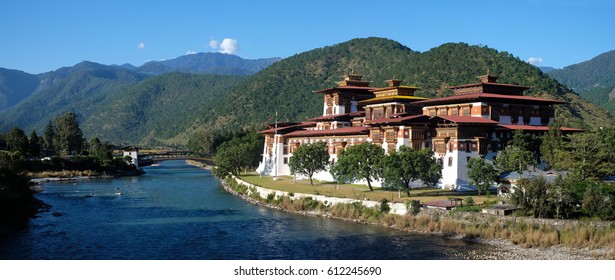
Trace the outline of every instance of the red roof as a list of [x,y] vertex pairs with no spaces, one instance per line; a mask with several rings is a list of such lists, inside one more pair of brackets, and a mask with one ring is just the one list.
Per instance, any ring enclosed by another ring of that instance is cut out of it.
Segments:
[[[364,122],[366,124],[391,123],[398,123],[417,119],[417,120],[422,117],[424,117],[427,121],[428,116],[424,115],[410,115],[412,116],[399,117],[385,118],[381,118],[368,121]],[[399,115],[401,114],[396,114]]]
[[366,111],[359,111],[350,113],[343,114],[339,114],[322,116],[309,119],[309,120],[314,121],[332,120],[336,118],[347,117],[352,118],[362,116],[364,116],[365,112]]
[[347,135],[353,135],[364,134],[370,129],[367,127],[344,127],[342,128],[334,129],[312,130],[300,130],[289,133],[284,135],[284,137],[292,137],[313,136],[324,136]]
[[313,92],[318,93],[324,93],[333,91],[338,90],[363,90],[367,91],[377,89],[379,88],[374,87],[370,87],[352,86],[338,86],[340,87],[336,87],[324,89],[316,91]]
[[450,86],[449,89],[455,89],[460,88],[473,87],[483,85],[492,85],[505,87],[509,87],[521,89],[529,89],[532,87],[510,84],[496,83],[492,83],[486,82],[488,83],[478,83],[466,84],[462,85]]
[[[501,127],[512,130],[536,131],[547,131],[549,130],[549,126],[541,126],[521,125],[504,125],[500,124]],[[561,127],[560,129],[561,131],[576,132],[581,132],[585,130],[576,128]]]
[[414,104],[423,104],[427,106],[433,104],[449,103],[457,101],[503,101],[501,100],[527,102],[533,104],[537,103],[560,104],[564,104],[568,102],[557,100],[534,97],[532,96],[510,95],[501,94],[483,93],[473,93],[475,94],[456,95],[447,97],[437,98],[419,101],[414,102]]
[[440,118],[453,122],[457,123],[476,124],[499,124],[496,121],[480,117],[462,116],[435,116],[431,118]]
[[258,132],[262,134],[281,132],[279,131],[282,131],[292,129],[296,129],[308,126],[312,126],[316,124],[316,122],[302,122],[297,124],[284,126],[282,127],[278,127],[276,128],[274,127],[260,131]]

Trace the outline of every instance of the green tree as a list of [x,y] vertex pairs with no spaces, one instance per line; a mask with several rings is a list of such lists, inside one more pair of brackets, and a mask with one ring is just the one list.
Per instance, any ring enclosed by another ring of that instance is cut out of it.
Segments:
[[557,164],[564,169],[570,171],[582,181],[588,179],[594,178],[595,179],[608,175],[612,175],[613,170],[615,170],[615,151],[605,137],[601,132],[592,131],[592,132],[577,133],[568,136],[567,140],[564,144],[564,155]]
[[514,130],[512,138],[504,149],[498,152],[497,156],[494,161],[496,168],[501,172],[507,172],[514,171],[521,173],[527,170],[528,166],[537,164],[540,158],[540,144],[542,140],[540,138],[530,134],[525,133],[521,130]]
[[523,172],[527,170],[528,166],[536,163],[533,156],[531,152],[514,145],[507,145],[503,150],[499,151],[494,161],[496,168],[502,172],[506,172],[515,171],[521,174]]
[[54,144],[55,134],[55,127],[52,121],[50,120],[47,125],[45,129],[43,137],[44,141],[43,144],[43,148],[49,151],[54,150],[55,150]]
[[90,155],[104,162],[112,159],[112,151],[111,146],[110,144],[101,142],[97,137],[93,137],[89,142],[89,151]]
[[255,133],[251,133],[242,137],[237,136],[219,146],[215,159],[216,167],[214,170],[214,175],[224,178],[230,175],[238,176],[241,172],[244,169],[253,167],[257,165],[261,149],[260,143],[262,143],[259,136]]
[[433,157],[433,153],[430,149],[416,150],[406,146],[402,146],[398,151],[394,151],[383,157],[382,164],[383,173],[382,177],[386,185],[396,188],[405,190],[406,194],[410,197],[410,190],[409,186],[411,182],[420,179],[425,183],[429,185],[435,184],[441,177],[441,166],[438,161]]
[[19,153],[23,155],[29,155],[29,141],[23,130],[19,128],[15,127],[10,130],[6,137],[7,147],[8,145],[9,150],[15,152]]
[[370,191],[374,191],[371,182],[380,178],[382,174],[381,162],[384,156],[384,150],[380,147],[371,143],[365,142],[360,144],[352,146],[347,149],[340,152],[337,163],[333,165],[330,171],[334,178],[340,181],[352,182],[353,181],[362,179],[366,180]]
[[61,154],[65,155],[76,154],[80,154],[82,149],[84,140],[83,137],[83,133],[80,129],[76,114],[72,112],[65,113],[55,120],[55,133],[54,142],[56,147]]
[[488,162],[482,158],[473,157],[469,159],[467,167],[468,169],[468,176],[472,182],[469,183],[476,185],[479,197],[483,191],[485,191],[496,181],[498,173],[496,169]]
[[541,218],[548,217],[549,213],[550,213],[553,206],[551,198],[549,195],[553,186],[547,182],[545,178],[541,176],[530,179],[523,179],[519,181],[518,187],[524,190],[526,196],[527,196],[530,207],[534,210],[534,217]]
[[40,138],[36,132],[37,131],[33,130],[30,135],[29,142],[29,154],[32,156],[37,157],[40,155],[41,149],[41,145]]
[[560,162],[563,157],[562,153],[564,144],[563,143],[563,138],[561,130],[561,126],[556,120],[555,124],[549,125],[548,131],[543,135],[542,140],[540,147],[540,151],[544,160],[552,167],[558,169],[559,167],[558,163]]
[[313,185],[313,177],[314,173],[325,170],[329,162],[329,155],[324,141],[312,144],[305,144],[301,145],[295,150],[290,158],[289,164],[290,170],[292,174],[302,174],[308,176],[310,180],[310,184]]
[[555,210],[555,218],[558,219],[561,217],[569,218],[573,214],[576,203],[574,194],[572,189],[565,179],[560,176],[558,176],[553,185],[550,191],[549,196]]
[[421,156],[421,166],[424,171],[419,174],[419,178],[422,182],[428,186],[433,187],[439,182],[442,177],[442,165],[443,167],[442,159],[437,159],[433,157],[434,152],[430,149],[424,149],[419,152]]

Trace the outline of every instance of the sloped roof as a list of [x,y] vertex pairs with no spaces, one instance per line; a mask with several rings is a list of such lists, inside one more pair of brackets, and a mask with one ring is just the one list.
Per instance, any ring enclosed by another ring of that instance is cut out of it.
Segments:
[[415,102],[414,104],[426,106],[442,104],[455,104],[451,102],[466,102],[481,101],[504,102],[515,102],[535,104],[566,104],[567,102],[558,100],[535,97],[531,96],[513,95],[498,94],[488,93],[473,93],[475,94],[455,95],[446,97],[438,98],[434,98]]
[[[549,130],[549,126],[542,126],[522,125],[506,125],[500,124],[501,127],[512,130],[536,131],[547,131]],[[562,127],[560,129],[561,131],[572,132],[582,132],[586,130],[576,128]]]
[[298,130],[284,135],[284,137],[295,137],[316,136],[324,136],[347,135],[356,135],[365,134],[369,131],[369,127],[345,127],[341,128],[333,129],[311,130]]
[[432,119],[439,118],[447,120],[455,123],[472,124],[491,124],[495,125],[499,123],[496,121],[480,117],[464,116],[433,116]]
[[431,117],[424,115],[411,115],[409,116],[396,117],[384,118],[380,118],[363,122],[366,124],[371,124],[390,123],[398,123],[410,121],[426,121]]

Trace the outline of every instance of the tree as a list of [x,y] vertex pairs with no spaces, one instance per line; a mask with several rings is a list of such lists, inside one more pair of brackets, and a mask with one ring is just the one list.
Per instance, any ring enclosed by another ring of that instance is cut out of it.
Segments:
[[398,151],[394,151],[383,158],[382,162],[383,174],[383,178],[386,185],[405,190],[408,196],[410,196],[410,191],[409,186],[411,182],[420,179],[429,185],[435,184],[441,177],[441,166],[437,160],[433,158],[433,153],[430,149],[416,150],[406,146],[402,146]]
[[49,151],[54,150],[55,150],[54,146],[55,132],[55,127],[52,121],[50,120],[47,125],[45,130],[44,133],[43,140],[44,138],[43,148],[49,150]]
[[552,189],[552,185],[546,181],[545,177],[540,176],[530,179],[521,179],[519,182],[518,187],[524,191],[526,196],[527,196],[530,207],[534,210],[534,217],[538,218],[542,218],[547,217],[551,211],[553,204],[550,196],[549,195]]
[[83,146],[83,133],[80,129],[76,114],[72,112],[65,113],[55,120],[55,133],[54,142],[56,147],[62,155],[78,154],[80,153]]
[[6,137],[7,147],[8,145],[9,150],[15,152],[19,153],[23,155],[29,155],[29,141],[23,130],[19,129],[21,128],[13,127],[9,132]]
[[543,135],[542,140],[540,147],[540,151],[544,160],[548,163],[550,167],[559,168],[558,163],[561,159],[563,157],[562,153],[563,149],[563,137],[561,131],[561,126],[558,121],[554,125],[550,125],[548,131]]
[[504,149],[500,151],[494,161],[496,168],[502,172],[507,172],[514,171],[521,173],[525,171],[529,165],[533,165],[537,164],[540,158],[540,145],[541,139],[533,135],[525,133],[521,130],[514,130],[512,138]]
[[324,142],[320,142],[312,144],[305,144],[301,145],[295,150],[290,158],[289,164],[290,170],[292,174],[300,174],[307,175],[310,180],[310,184],[313,185],[313,174],[317,172],[325,170],[329,162],[329,154],[326,146]]
[[380,147],[374,144],[367,142],[365,142],[360,144],[352,146],[347,149],[340,152],[337,163],[332,167],[330,171],[334,178],[341,181],[353,181],[362,179],[366,180],[370,191],[374,191],[371,182],[380,178],[382,174],[381,162],[384,156],[384,150]]
[[526,171],[528,166],[536,163],[533,156],[531,152],[514,145],[508,145],[502,150],[498,153],[494,161],[496,168],[502,172],[508,172],[515,171],[519,173]]
[[476,158],[474,157],[469,159],[467,167],[468,169],[468,176],[470,179],[472,184],[476,185],[479,197],[481,194],[481,192],[485,191],[496,181],[498,173],[496,169],[488,162],[482,158]]
[[90,155],[100,160],[100,161],[104,161],[111,160],[112,158],[112,151],[111,146],[110,144],[101,142],[97,137],[93,137],[89,142],[89,151]]
[[41,143],[38,135],[35,130],[33,130],[30,135],[29,144],[29,154],[32,156],[37,157],[40,155],[41,149]]
[[260,145],[262,142],[256,133],[251,133],[241,137],[237,136],[219,146],[215,159],[216,167],[214,170],[214,175],[223,178],[229,175],[233,175],[238,176],[243,169],[252,167],[258,164],[258,159],[261,149]]
[[615,170],[615,150],[611,148],[612,143],[607,142],[608,139],[599,131],[588,132],[572,134],[567,137],[568,141],[564,142],[564,156],[559,160],[558,165],[564,169],[570,171],[582,181],[588,179],[592,178],[596,179],[608,175],[612,175],[613,170]]
[[550,199],[555,209],[555,218],[558,219],[561,217],[569,218],[572,213],[573,213],[575,205],[575,200],[573,191],[569,184],[560,176],[558,176],[551,189],[550,194]]
[[434,152],[430,149],[424,149],[419,152],[421,156],[421,166],[423,167],[423,171],[419,174],[419,178],[425,185],[433,187],[438,183],[442,177],[442,159],[437,159],[432,156]]

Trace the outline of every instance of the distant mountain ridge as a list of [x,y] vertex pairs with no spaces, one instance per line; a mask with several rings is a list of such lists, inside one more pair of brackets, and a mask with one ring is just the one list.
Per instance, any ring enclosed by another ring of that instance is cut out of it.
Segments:
[[35,75],[18,70],[0,68],[0,112],[21,102],[36,92],[42,91],[56,83],[76,73],[97,70],[99,75],[105,75],[100,71],[105,71],[109,78],[113,76],[115,71],[131,71],[141,75],[154,76],[175,72],[202,74],[233,75],[245,76],[252,75],[274,63],[282,58],[245,59],[235,55],[216,53],[196,53],[198,54],[184,55],[170,60],[148,62],[138,67],[127,63],[120,65],[105,65],[88,61],[84,61],[69,67],[62,67],[56,70]]
[[544,73],[548,73],[554,70],[556,70],[556,68],[548,66],[539,66],[538,68]]
[[190,54],[167,60],[147,62],[141,66],[136,68],[138,72],[150,75],[158,75],[173,72],[179,72],[199,74],[209,74],[238,75],[243,76],[248,75],[252,75],[264,69],[270,65],[282,59],[280,58],[246,59],[234,55],[218,53],[198,53],[194,54]]
[[581,96],[598,105],[615,113],[615,49],[601,54],[587,61],[565,67],[566,68],[554,70],[548,73],[549,76],[579,93]]
[[[425,97],[445,96],[451,94],[449,86],[476,82],[477,76],[485,74],[489,70],[500,77],[499,82],[530,86],[527,95],[556,99],[569,103],[556,108],[556,115],[568,126],[584,126],[613,125],[612,116],[596,106],[586,101],[533,66],[507,52],[463,43],[447,43],[424,52],[418,52],[392,40],[381,38],[361,38],[304,52],[279,61],[251,76],[175,73],[170,73],[153,77],[139,72],[131,65],[109,66],[88,62],[42,74],[37,91],[18,104],[0,112],[0,131],[6,131],[16,125],[27,131],[35,129],[41,132],[47,122],[65,111],[77,112],[87,138],[94,136],[113,142],[147,146],[184,146],[189,142],[198,145],[198,141],[215,130],[261,129],[265,124],[274,122],[277,111],[279,121],[300,121],[322,114],[322,96],[312,91],[334,86],[341,76],[353,72],[365,75],[364,79],[372,81],[372,86],[380,87],[385,85],[383,81],[394,77],[405,81],[403,85],[412,85],[422,88],[416,93]],[[158,67],[176,67],[187,64],[179,60]]]
[[0,68],[0,111],[15,105],[31,95],[36,89],[40,81],[36,75],[26,73],[22,71]]

